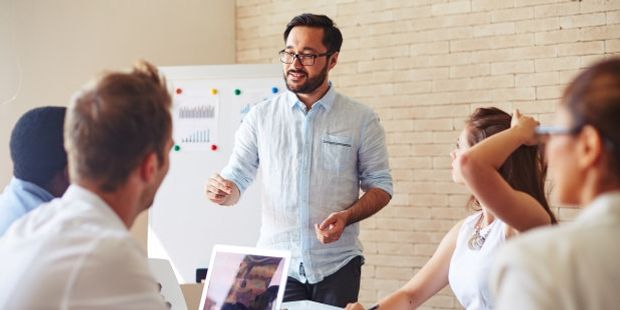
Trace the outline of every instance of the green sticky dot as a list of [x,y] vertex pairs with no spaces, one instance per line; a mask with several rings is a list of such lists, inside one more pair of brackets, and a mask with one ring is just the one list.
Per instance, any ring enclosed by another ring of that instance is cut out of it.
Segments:
[[239,89],[235,89],[234,92],[235,95],[240,95],[241,94],[241,90]]
[[179,145],[175,145],[174,148],[175,151],[180,151],[181,147]]

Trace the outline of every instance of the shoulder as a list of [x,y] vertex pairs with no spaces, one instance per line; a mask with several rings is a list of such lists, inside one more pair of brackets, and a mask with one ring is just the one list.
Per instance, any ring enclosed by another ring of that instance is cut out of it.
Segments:
[[92,261],[100,264],[112,266],[119,264],[118,267],[126,270],[130,270],[136,266],[143,266],[146,262],[146,252],[136,240],[128,233],[116,231],[104,234],[95,241],[88,255],[95,259]]
[[561,263],[565,258],[569,258],[573,255],[577,254],[578,248],[571,240],[571,236],[574,232],[574,228],[569,224],[552,227],[543,227],[534,229],[514,237],[500,250],[497,259],[497,265],[501,268],[510,268],[521,269],[530,271],[534,274],[549,274],[553,272],[553,267]]
[[335,91],[334,103],[336,107],[343,109],[350,113],[357,113],[366,117],[375,116],[376,114],[373,109],[369,106],[354,99],[340,93]]
[[257,103],[253,103],[244,107],[241,111],[242,117],[242,123],[249,124],[253,127],[255,123],[264,123],[268,119],[272,119],[274,115],[279,113],[280,108],[287,105],[287,98],[286,93],[282,93],[269,98],[267,98],[262,100]]
[[266,113],[271,110],[275,109],[281,106],[286,104],[288,100],[286,91],[284,92],[262,100],[255,104],[250,108],[250,112],[259,114]]

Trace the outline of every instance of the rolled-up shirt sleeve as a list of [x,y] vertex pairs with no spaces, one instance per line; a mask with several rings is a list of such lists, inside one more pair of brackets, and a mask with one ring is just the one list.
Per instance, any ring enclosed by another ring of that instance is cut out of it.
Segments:
[[361,133],[361,143],[358,156],[358,170],[361,188],[365,192],[372,188],[378,188],[393,196],[393,191],[392,178],[390,172],[389,165],[388,154],[385,142],[385,133],[383,128],[380,123],[378,115],[374,112],[370,112]]
[[235,141],[232,153],[228,163],[220,173],[222,177],[235,183],[242,194],[253,181],[257,172],[259,164],[258,147],[256,127],[256,108],[252,108],[247,114],[235,134]]

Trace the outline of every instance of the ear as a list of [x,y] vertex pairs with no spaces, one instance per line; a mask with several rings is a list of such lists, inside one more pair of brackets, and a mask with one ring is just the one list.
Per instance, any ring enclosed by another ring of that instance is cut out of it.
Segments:
[[602,138],[597,130],[593,127],[587,124],[582,130],[577,141],[578,145],[577,144],[578,159],[577,159],[579,167],[584,169],[591,168],[599,164],[602,158],[603,154],[603,142]]
[[143,181],[148,183],[152,181],[155,175],[157,169],[158,161],[157,156],[155,152],[150,152],[145,156],[140,165],[140,176]]
[[335,52],[330,58],[329,63],[329,70],[333,69],[337,63],[339,54],[339,52]]

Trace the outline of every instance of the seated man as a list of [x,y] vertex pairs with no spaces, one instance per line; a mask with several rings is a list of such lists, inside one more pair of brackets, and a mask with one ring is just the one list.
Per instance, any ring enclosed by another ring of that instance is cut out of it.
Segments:
[[165,303],[158,291],[158,285],[149,270],[145,252],[128,232],[137,216],[152,204],[156,192],[168,171],[172,123],[170,112],[171,99],[163,79],[152,65],[142,62],[129,73],[114,72],[103,75],[96,84],[80,93],[70,105],[65,126],[65,141],[71,185],[63,196],[34,210],[15,223],[0,240],[0,309],[166,309]]
[[20,118],[13,129],[10,140],[10,151],[13,164],[13,178],[0,196],[0,235],[1,237],[13,222],[40,205],[62,195],[69,185],[67,170],[67,157],[63,144],[63,130],[66,108],[62,107],[39,107],[29,111]]

